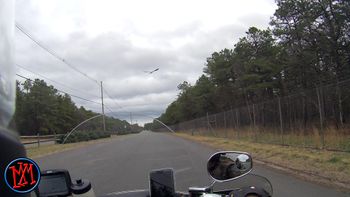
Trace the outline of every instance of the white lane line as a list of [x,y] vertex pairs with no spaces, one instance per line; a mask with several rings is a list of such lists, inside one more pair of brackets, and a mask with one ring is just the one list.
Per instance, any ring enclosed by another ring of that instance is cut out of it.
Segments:
[[106,195],[119,195],[129,193],[142,192],[149,191],[145,189],[140,189],[138,190],[133,190],[125,191],[117,192],[109,193]]
[[191,167],[185,167],[187,168],[183,168],[176,170],[175,169],[175,173],[180,173],[191,169]]

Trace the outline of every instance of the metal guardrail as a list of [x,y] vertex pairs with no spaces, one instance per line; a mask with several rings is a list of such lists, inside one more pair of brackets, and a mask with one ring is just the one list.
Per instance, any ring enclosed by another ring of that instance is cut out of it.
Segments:
[[21,139],[31,139],[36,138],[34,139],[41,138],[53,138],[58,136],[60,135],[35,135],[31,136],[20,136]]
[[[60,135],[37,135],[35,136],[20,136],[20,140],[22,141],[22,144],[26,146],[27,145],[37,144],[37,145],[39,148],[41,143],[50,142],[56,142],[56,141]],[[27,141],[24,141],[25,140]]]

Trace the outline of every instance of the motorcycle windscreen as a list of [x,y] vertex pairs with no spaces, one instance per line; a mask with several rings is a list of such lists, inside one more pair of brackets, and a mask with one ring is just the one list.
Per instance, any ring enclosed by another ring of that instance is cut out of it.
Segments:
[[264,189],[264,190],[272,196],[273,194],[273,190],[272,185],[269,180],[262,176],[253,174],[249,174],[247,175],[242,177],[234,180],[222,183],[216,183],[214,186],[214,191],[218,191],[231,190],[239,189],[244,187],[248,187],[252,186]]

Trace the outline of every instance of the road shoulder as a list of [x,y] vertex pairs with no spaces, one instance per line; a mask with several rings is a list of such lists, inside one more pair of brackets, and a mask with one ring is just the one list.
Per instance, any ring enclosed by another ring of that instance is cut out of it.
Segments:
[[39,147],[26,147],[27,157],[35,159],[53,154],[67,151],[85,147],[91,145],[109,142],[110,141],[121,138],[121,136],[110,136],[112,137],[86,141],[78,142],[74,143],[62,144],[55,144],[43,145]]
[[232,139],[219,138],[199,136],[193,136],[186,134],[180,134],[178,133],[173,135],[184,139],[193,141],[210,147],[219,150],[237,150],[250,152],[257,164],[266,166],[295,176],[302,179],[326,186],[335,188],[342,191],[350,192],[350,169],[348,168],[350,161],[350,153],[341,153],[326,151],[303,149],[304,148],[282,147],[284,146],[262,144],[236,141]]

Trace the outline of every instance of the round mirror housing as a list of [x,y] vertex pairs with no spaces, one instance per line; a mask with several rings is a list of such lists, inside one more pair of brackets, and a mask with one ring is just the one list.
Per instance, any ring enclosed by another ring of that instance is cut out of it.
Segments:
[[207,170],[210,176],[216,181],[221,182],[233,180],[243,176],[249,173],[252,169],[253,164],[252,159],[252,158],[249,154],[244,152],[228,151],[221,151],[223,152],[218,152],[212,155],[209,159],[207,165]]

